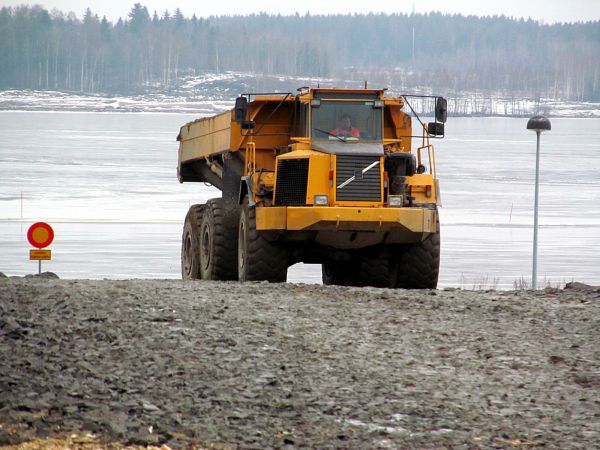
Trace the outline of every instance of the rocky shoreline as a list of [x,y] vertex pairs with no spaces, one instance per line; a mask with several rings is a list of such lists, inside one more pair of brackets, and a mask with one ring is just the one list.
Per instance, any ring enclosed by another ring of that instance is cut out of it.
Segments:
[[[119,281],[62,280],[51,277],[0,278],[0,445],[15,445],[41,438],[80,435],[93,437],[94,446],[161,445],[176,448],[595,448],[600,440],[600,288],[571,282],[565,289],[509,291],[414,291],[293,284],[194,282],[167,280],[129,280]],[[70,448],[87,448],[85,441],[75,441]]]
[[[178,89],[166,91],[161,89],[150,89],[128,94],[90,93],[44,90],[0,90],[0,111],[59,112],[156,113],[186,113],[204,116],[216,114],[231,108],[236,96],[241,92],[253,92],[257,90],[256,77],[252,74],[229,73],[189,79]],[[486,94],[478,92],[447,93],[450,117],[509,117],[528,118],[539,112],[553,118],[600,118],[600,103],[546,98],[541,99],[503,92],[493,92]],[[296,86],[315,85],[316,80],[304,78],[289,78],[271,77],[267,83],[270,87],[258,89],[263,92],[288,92],[291,85]],[[356,86],[355,81],[329,80],[329,84],[343,87],[352,88]],[[392,87],[390,95],[399,95],[403,93]],[[418,111],[422,108],[417,102],[414,106]]]

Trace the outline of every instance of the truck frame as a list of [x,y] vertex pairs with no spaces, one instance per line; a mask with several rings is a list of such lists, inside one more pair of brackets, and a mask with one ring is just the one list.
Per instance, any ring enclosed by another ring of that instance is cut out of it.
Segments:
[[[184,222],[181,257],[183,279],[286,282],[288,267],[298,262],[321,264],[323,284],[401,288],[437,288],[440,259],[440,229],[438,209],[441,204],[435,161],[435,151],[430,139],[443,137],[447,115],[446,102],[442,97],[424,96],[433,103],[434,121],[424,124],[408,102],[409,96],[386,98],[384,89],[346,89],[302,88],[296,93],[245,94],[237,98],[233,110],[184,124],[180,130],[177,174],[180,182],[206,182],[221,190],[223,196],[190,207]],[[354,132],[340,132],[336,127],[342,118],[353,123]],[[413,135],[413,117],[419,121],[420,134]],[[415,149],[412,140],[421,141]],[[407,105],[413,114],[403,111]]]

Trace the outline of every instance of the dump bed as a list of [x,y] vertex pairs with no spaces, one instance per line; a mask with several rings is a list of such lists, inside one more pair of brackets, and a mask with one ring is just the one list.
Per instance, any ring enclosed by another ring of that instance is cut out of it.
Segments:
[[180,132],[177,138],[179,142],[178,165],[178,173],[183,173],[184,166],[195,161],[220,154],[229,150],[231,146],[231,131],[232,111],[230,110],[215,116],[198,119],[188,123],[181,127]]

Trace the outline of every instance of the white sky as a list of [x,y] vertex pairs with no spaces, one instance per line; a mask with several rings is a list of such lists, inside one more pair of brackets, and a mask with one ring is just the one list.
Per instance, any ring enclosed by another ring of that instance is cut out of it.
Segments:
[[35,1],[20,0],[0,0],[0,6],[32,5],[39,4],[49,10],[56,8],[66,13],[72,10],[80,19],[87,6],[101,17],[106,15],[107,19],[114,21],[121,17],[126,18],[134,3],[138,2],[147,7],[151,15],[156,10],[160,16],[166,8],[172,13],[178,6],[187,18],[194,13],[198,16],[245,14],[264,12],[274,14],[288,14],[301,13],[322,14],[384,12],[389,13],[409,13],[413,10],[418,13],[437,11],[445,13],[460,13],[464,15],[504,15],[519,18],[531,18],[546,23],[600,20],[600,0],[305,0],[301,2],[286,2],[282,0],[218,0],[214,1],[188,0],[42,0]]

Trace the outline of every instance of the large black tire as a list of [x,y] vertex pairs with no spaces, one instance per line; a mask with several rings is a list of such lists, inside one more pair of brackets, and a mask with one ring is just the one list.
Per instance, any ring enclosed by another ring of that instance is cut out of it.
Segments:
[[390,261],[388,256],[383,252],[380,254],[371,256],[371,255],[361,257],[358,263],[358,272],[356,278],[356,286],[370,286],[384,288],[390,287]]
[[389,263],[389,258],[382,250],[379,254],[366,256],[360,253],[348,261],[341,262],[333,261],[328,261],[322,264],[322,280],[324,285],[356,286],[359,287],[369,286],[386,288],[390,286]]
[[324,285],[329,285],[350,286],[351,281],[355,272],[349,262],[327,261],[322,264],[322,281]]
[[397,254],[392,258],[391,273],[391,287],[395,288],[414,289],[433,289],[437,288],[440,260],[440,233],[438,224],[438,232],[430,234],[424,241],[414,244],[399,246]]
[[288,258],[288,252],[283,246],[275,242],[271,242],[261,235],[256,229],[256,225],[255,208],[248,205],[247,199],[245,199],[242,206],[239,223],[238,252],[238,276],[240,282],[253,281],[286,282],[287,278]]
[[189,209],[185,219],[182,236],[181,259],[182,280],[200,279],[200,262],[199,239],[199,230],[205,205],[192,205]]
[[234,212],[226,212],[223,207],[223,202],[221,198],[209,199],[201,218],[199,235],[200,261],[200,277],[204,280],[237,280],[237,240],[238,236],[237,227],[237,216]]

